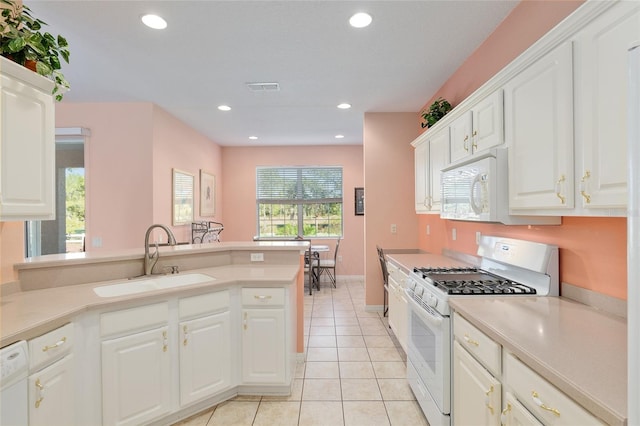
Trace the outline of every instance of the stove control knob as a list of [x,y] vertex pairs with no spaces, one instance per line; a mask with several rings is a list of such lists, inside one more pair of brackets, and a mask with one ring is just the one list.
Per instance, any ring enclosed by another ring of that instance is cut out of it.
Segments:
[[427,299],[427,305],[433,308],[436,308],[438,301],[438,300],[435,295],[431,294],[429,294],[429,296]]

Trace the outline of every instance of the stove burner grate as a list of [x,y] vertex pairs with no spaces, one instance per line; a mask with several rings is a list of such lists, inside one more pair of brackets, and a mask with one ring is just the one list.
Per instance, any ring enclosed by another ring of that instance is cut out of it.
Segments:
[[418,273],[426,280],[445,293],[453,295],[477,295],[496,294],[507,295],[511,294],[528,295],[536,295],[535,289],[526,285],[500,277],[477,268],[459,267],[457,268],[414,268],[414,272]]

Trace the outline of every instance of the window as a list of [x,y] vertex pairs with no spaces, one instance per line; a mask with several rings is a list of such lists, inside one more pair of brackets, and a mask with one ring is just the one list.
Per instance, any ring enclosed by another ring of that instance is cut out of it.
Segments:
[[291,238],[299,235],[305,237],[342,237],[343,211],[342,167],[258,167],[256,173],[257,180],[256,191],[258,226],[258,236]]

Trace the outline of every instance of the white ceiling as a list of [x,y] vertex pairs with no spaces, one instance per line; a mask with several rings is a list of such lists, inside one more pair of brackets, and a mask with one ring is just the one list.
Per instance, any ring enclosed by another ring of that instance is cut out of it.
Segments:
[[[460,65],[486,38],[517,4],[516,0],[426,1],[238,1],[173,1],[23,0],[35,15],[49,24],[46,30],[66,37],[70,43],[71,64],[63,64],[63,72],[73,87],[62,102],[153,102],[222,146],[362,144],[364,112],[417,112]],[[151,30],[140,23],[140,17],[147,13],[156,13],[168,20],[167,30]],[[365,29],[354,29],[348,25],[349,16],[363,10],[373,15],[373,23]],[[249,82],[279,82],[281,91],[253,93],[244,85]],[[335,108],[342,101],[353,105],[348,111]],[[216,109],[221,103],[233,107],[228,113]],[[248,139],[252,134],[260,138],[254,141]],[[344,139],[334,139],[337,134],[345,135]]]

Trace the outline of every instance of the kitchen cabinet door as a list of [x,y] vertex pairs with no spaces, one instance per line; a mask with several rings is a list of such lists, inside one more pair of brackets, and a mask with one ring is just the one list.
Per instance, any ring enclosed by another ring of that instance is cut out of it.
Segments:
[[168,340],[168,325],[158,328],[102,342],[102,378],[103,424],[108,425],[139,425],[170,412],[171,388],[170,390],[171,368],[170,358],[172,353]]
[[55,177],[54,173],[55,157],[54,101],[51,92],[53,82],[0,56],[0,221],[35,220],[47,220],[55,218]]
[[224,312],[180,323],[180,400],[182,406],[201,399],[223,390],[231,385],[231,350],[230,313]]
[[509,205],[512,214],[532,214],[526,210],[539,209],[570,209],[574,208],[573,95],[573,83],[572,46],[571,42],[565,42],[527,68],[504,85],[505,109],[505,136],[509,150]]
[[397,295],[398,289],[398,285],[390,273],[389,277],[389,281],[388,301],[389,305],[388,316],[388,322],[389,326],[396,336],[398,336],[399,318],[400,312],[400,300]]
[[242,379],[245,384],[283,384],[286,380],[287,352],[286,344],[285,313],[284,309],[244,309],[242,315],[243,330],[242,337]]
[[575,41],[576,73],[576,144],[581,153],[576,162],[576,183],[581,207],[585,209],[600,208],[610,208],[627,209],[627,134],[629,117],[627,117],[627,99],[630,92],[628,74],[628,49],[634,41],[640,40],[640,2],[620,2],[602,14],[576,35]]
[[465,158],[472,154],[472,145],[471,141],[472,133],[472,112],[468,111],[458,118],[449,126],[451,146],[451,161],[455,162]]
[[445,167],[449,164],[449,129],[445,128],[428,135],[428,137],[415,146],[414,156],[415,164],[415,207],[416,213],[420,213],[439,212],[441,205],[441,190],[440,185],[441,181],[440,177],[441,169]]
[[450,125],[451,147],[451,162],[456,162],[468,158],[481,151],[503,144],[504,140],[504,127],[503,118],[504,118],[502,90],[499,89],[479,102],[458,118]]
[[455,340],[453,346],[453,387],[452,410],[452,420],[454,425],[499,425],[501,412],[501,383],[497,380]]
[[29,426],[57,426],[69,426],[77,424],[75,416],[76,411],[75,400],[75,371],[73,354],[70,354],[40,371],[29,376]]
[[479,152],[503,144],[504,142],[504,120],[503,93],[500,88],[481,101],[472,108],[472,124],[473,130],[471,134],[472,138],[471,145],[473,153]]
[[429,167],[430,199],[430,211],[440,212],[441,207],[441,170],[445,167],[449,165],[450,149],[449,133],[445,130],[438,133],[431,138],[429,144]]
[[430,187],[429,164],[429,141],[427,140],[416,147],[414,152],[415,178],[415,209],[416,213],[427,213],[430,209]]

